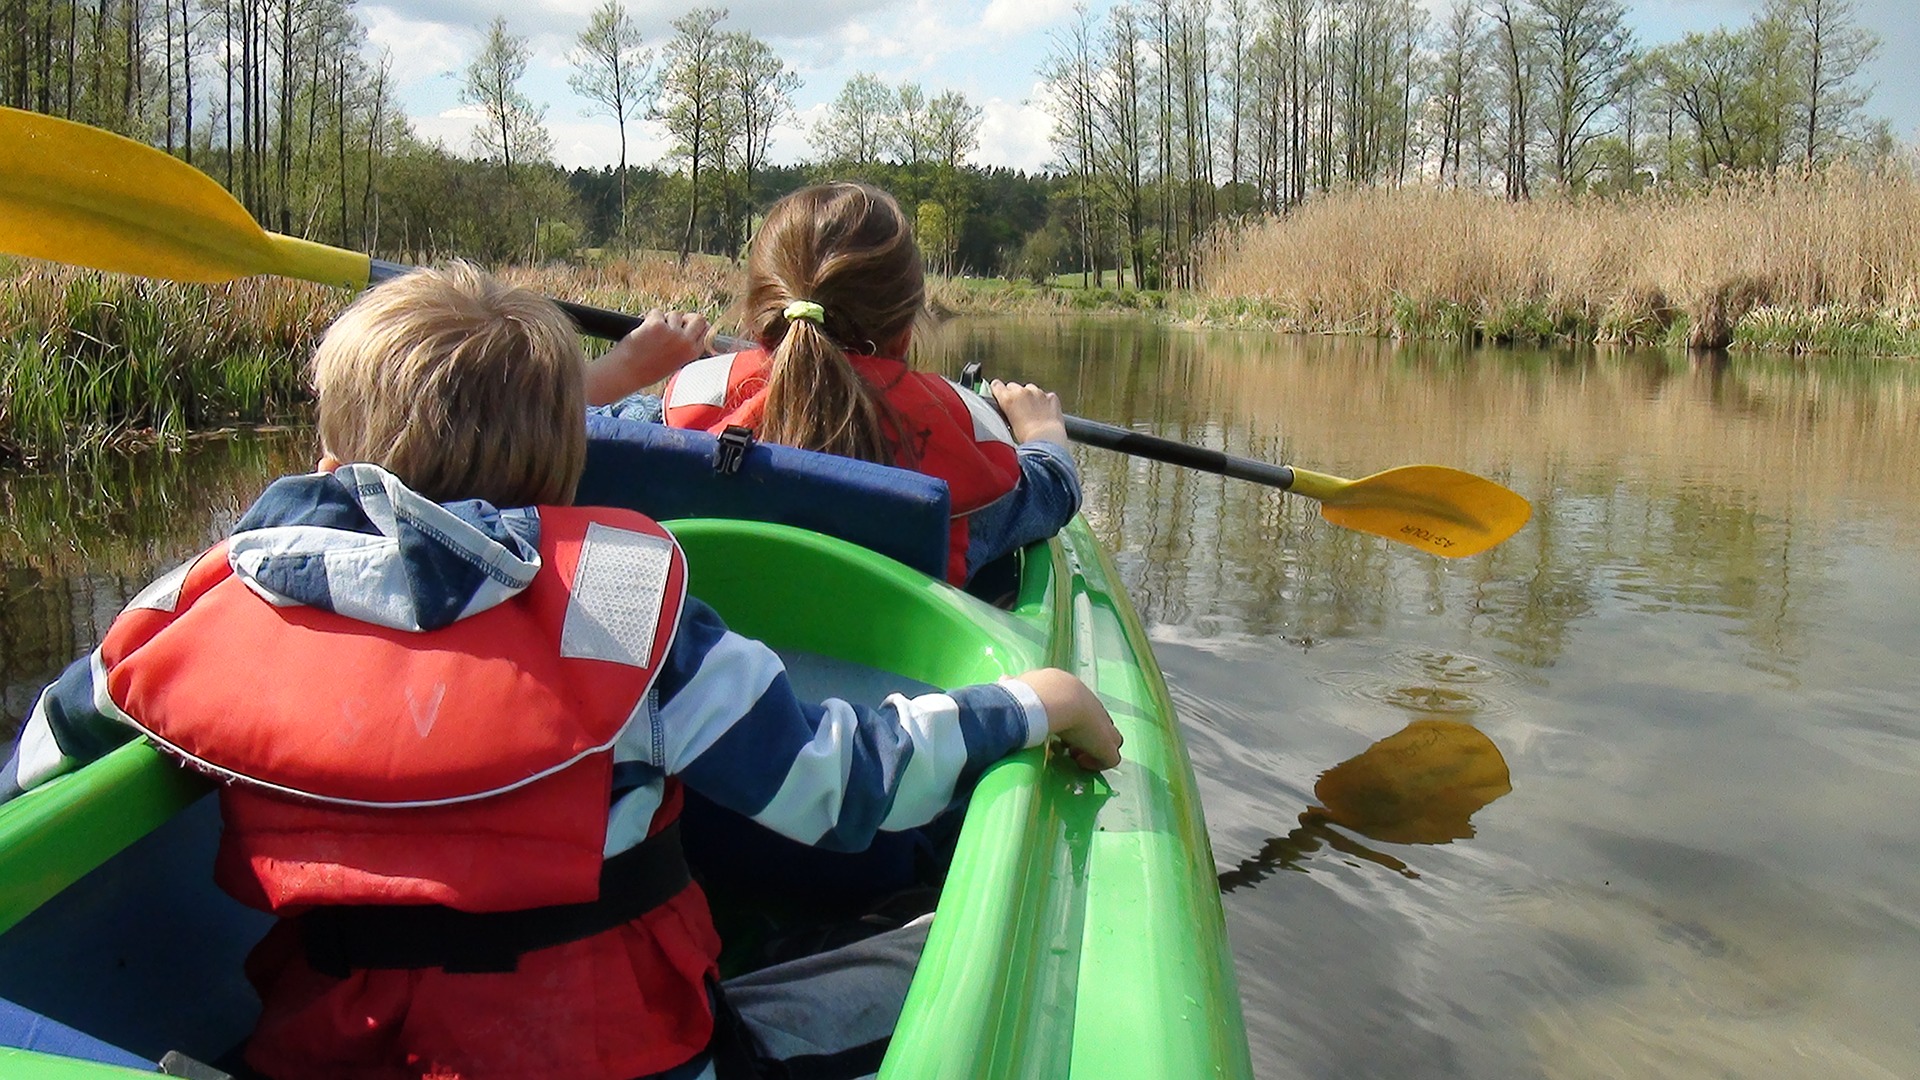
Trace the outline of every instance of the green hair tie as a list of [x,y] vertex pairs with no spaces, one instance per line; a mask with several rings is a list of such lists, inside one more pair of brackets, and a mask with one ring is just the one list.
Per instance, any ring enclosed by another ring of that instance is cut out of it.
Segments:
[[782,314],[787,321],[808,321],[824,326],[825,310],[820,304],[803,300],[797,300],[788,304]]

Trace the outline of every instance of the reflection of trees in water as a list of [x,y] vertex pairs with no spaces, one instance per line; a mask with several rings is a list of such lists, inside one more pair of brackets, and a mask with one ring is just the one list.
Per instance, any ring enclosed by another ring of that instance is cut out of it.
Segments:
[[304,432],[261,432],[192,441],[183,446],[126,453],[96,452],[54,471],[0,475],[0,620],[0,736],[9,737],[43,686],[73,659],[90,651],[123,605],[151,579],[224,535],[271,477],[309,467],[310,439]]
[[1807,623],[1788,598],[1811,595],[1826,564],[1794,526],[1808,506],[1842,498],[1899,518],[1920,516],[1920,368],[1889,362],[1766,358],[1707,362],[1671,354],[1468,349],[1455,345],[1169,330],[1139,320],[959,325],[924,359],[941,370],[957,355],[987,360],[991,371],[1057,388],[1074,412],[1249,456],[1297,463],[1351,477],[1422,460],[1453,465],[1505,482],[1534,501],[1535,518],[1520,534],[1486,555],[1450,564],[1324,524],[1311,503],[1246,484],[1094,450],[1081,451],[1092,522],[1116,552],[1144,616],[1158,622],[1219,624],[1251,634],[1303,640],[1373,632],[1405,610],[1441,613],[1505,644],[1512,659],[1535,667],[1552,663],[1567,647],[1571,628],[1610,601],[1717,615],[1738,624],[1763,669],[1782,670],[1803,653]]

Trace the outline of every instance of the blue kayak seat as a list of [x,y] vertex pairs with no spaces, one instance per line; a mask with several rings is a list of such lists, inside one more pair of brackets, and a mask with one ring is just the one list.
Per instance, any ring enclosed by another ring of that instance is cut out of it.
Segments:
[[577,505],[631,508],[660,521],[701,517],[753,520],[794,526],[833,536],[886,556],[933,577],[945,579],[950,525],[949,496],[945,482],[918,472],[784,446],[754,443],[738,454],[738,469],[729,473],[715,467],[722,440],[705,432],[675,429],[658,424],[594,415],[588,417],[587,465],[575,499]]

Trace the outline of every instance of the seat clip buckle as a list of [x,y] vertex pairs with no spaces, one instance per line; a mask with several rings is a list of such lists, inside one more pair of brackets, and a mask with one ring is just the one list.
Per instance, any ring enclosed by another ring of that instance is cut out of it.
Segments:
[[712,459],[713,470],[722,475],[736,475],[744,462],[747,451],[756,442],[753,429],[745,426],[733,425],[727,427],[717,438]]

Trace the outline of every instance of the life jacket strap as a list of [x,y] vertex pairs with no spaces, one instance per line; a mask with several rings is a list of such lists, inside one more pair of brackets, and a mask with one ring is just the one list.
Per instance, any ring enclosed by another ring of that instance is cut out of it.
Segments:
[[500,912],[468,912],[438,905],[343,905],[318,907],[295,918],[310,966],[323,975],[342,979],[355,970],[441,968],[451,973],[511,973],[525,953],[587,938],[631,922],[678,895],[693,881],[681,847],[678,820],[603,864],[597,901]]

